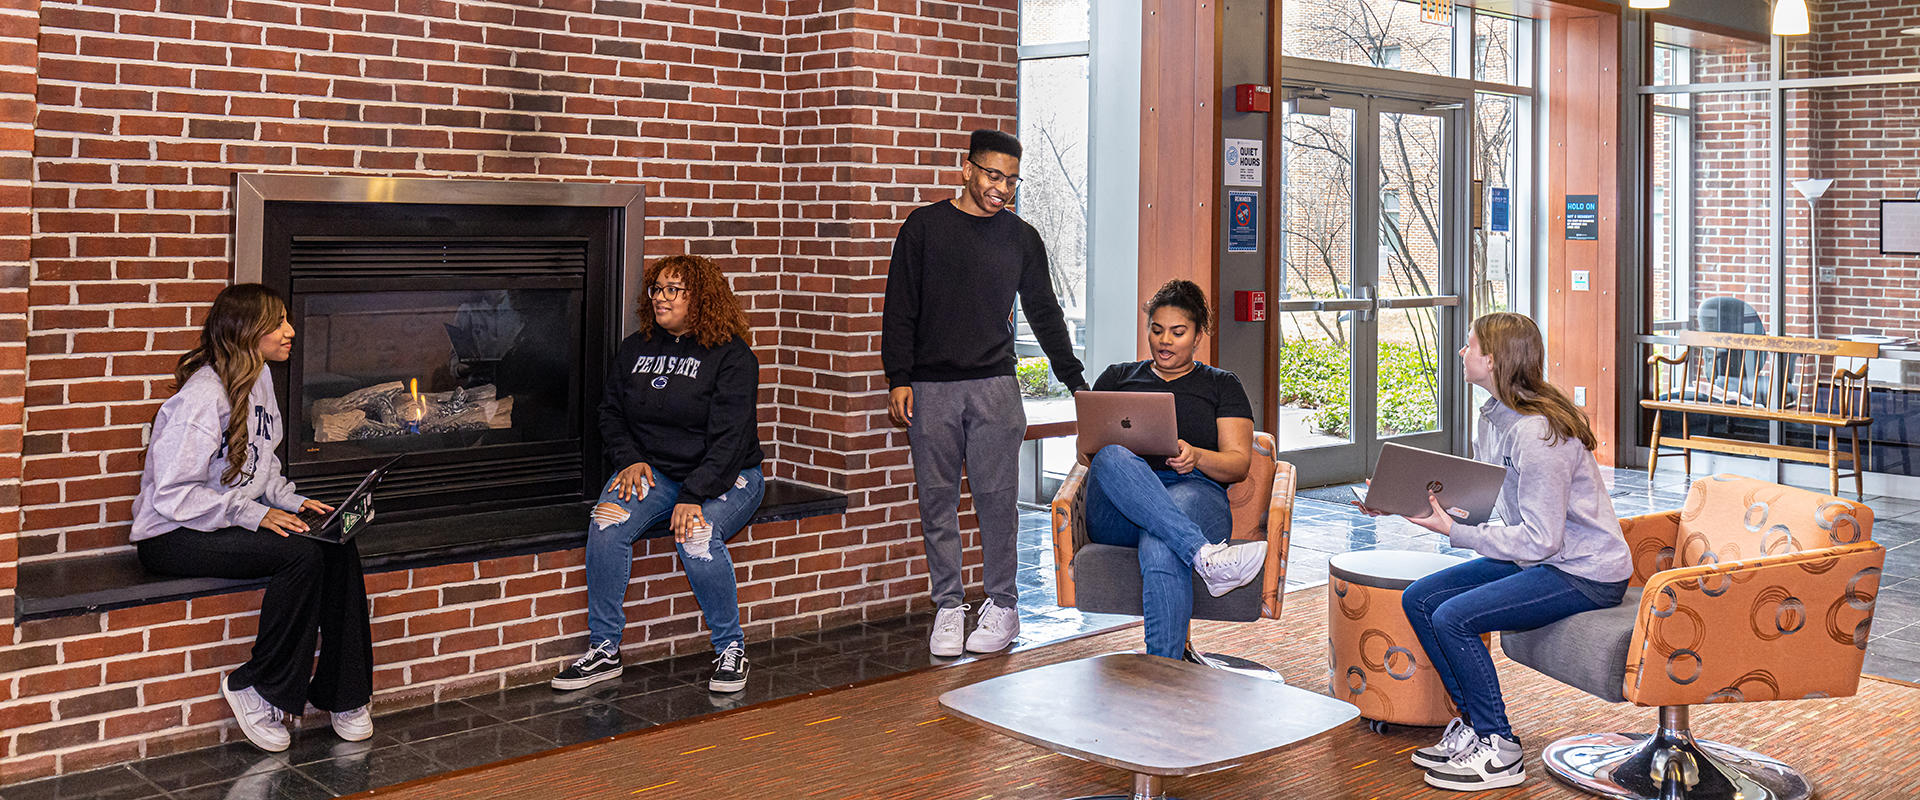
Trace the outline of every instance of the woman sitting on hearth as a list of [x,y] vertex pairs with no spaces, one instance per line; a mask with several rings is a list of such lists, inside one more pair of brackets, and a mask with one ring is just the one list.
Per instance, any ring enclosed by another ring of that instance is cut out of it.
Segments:
[[284,717],[301,713],[309,703],[330,713],[332,727],[343,738],[355,742],[371,737],[372,654],[367,600],[359,554],[352,541],[331,544],[290,534],[310,530],[300,511],[331,512],[331,506],[300,495],[282,472],[276,453],[283,435],[283,419],[266,364],[289,359],[295,334],[280,297],[261,284],[235,284],[219,293],[204,323],[199,345],[179,358],[174,395],[161,406],[154,421],[130,536],[146,569],[160,574],[237,579],[268,578],[250,659],[222,678],[221,690],[248,741],[266,751],[285,751],[290,741]]
[[626,622],[624,603],[632,572],[634,543],[663,521],[667,522],[694,597],[702,611],[716,655],[707,688],[714,692],[738,692],[747,686],[748,666],[738,608],[736,578],[725,543],[747,526],[764,494],[757,426],[758,361],[749,346],[746,318],[717,264],[703,256],[681,255],[657,259],[643,275],[649,323],[619,345],[600,406],[600,428],[607,457],[618,473],[607,483],[591,515],[586,552],[589,639],[586,653],[563,668],[549,683],[558,690],[579,689],[622,674],[620,647]]

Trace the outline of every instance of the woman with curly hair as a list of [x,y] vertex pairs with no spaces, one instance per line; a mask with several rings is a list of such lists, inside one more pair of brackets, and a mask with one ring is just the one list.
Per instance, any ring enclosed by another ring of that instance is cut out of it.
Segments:
[[266,364],[290,359],[295,334],[282,299],[262,284],[231,285],[216,297],[203,326],[199,345],[181,357],[175,371],[176,391],[156,413],[130,534],[144,568],[159,574],[238,579],[268,578],[250,659],[222,678],[220,689],[249,741],[265,751],[284,751],[291,741],[284,717],[301,714],[309,703],[330,713],[333,730],[349,741],[371,737],[372,654],[367,599],[359,555],[353,542],[325,543],[288,534],[309,529],[298,515],[303,510],[326,512],[332,507],[298,494],[275,456],[283,435],[283,421]]
[[762,453],[757,436],[758,363],[746,340],[749,326],[718,265],[702,256],[679,255],[658,259],[645,271],[644,288],[652,323],[621,342],[600,405],[600,426],[607,459],[619,471],[607,484],[591,515],[586,554],[589,641],[586,653],[563,668],[550,682],[555,689],[578,689],[621,675],[620,645],[626,621],[623,604],[631,575],[634,543],[665,520],[717,653],[708,689],[718,693],[744,690],[749,672],[737,602],[737,584],[725,542],[743,529],[758,507],[763,494]]

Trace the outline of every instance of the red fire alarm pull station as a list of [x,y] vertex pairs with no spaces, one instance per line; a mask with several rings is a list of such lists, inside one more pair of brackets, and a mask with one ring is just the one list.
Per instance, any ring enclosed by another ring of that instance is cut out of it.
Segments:
[[1235,87],[1235,110],[1241,112],[1271,112],[1271,87],[1258,84],[1240,84]]
[[1266,320],[1266,291],[1254,291],[1240,290],[1234,292],[1234,320],[1240,322],[1262,322]]

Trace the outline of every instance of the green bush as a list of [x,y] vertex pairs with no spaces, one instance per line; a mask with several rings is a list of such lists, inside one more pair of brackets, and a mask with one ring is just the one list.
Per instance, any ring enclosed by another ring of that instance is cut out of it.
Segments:
[[[1344,438],[1350,436],[1349,377],[1351,366],[1347,345],[1330,341],[1308,339],[1285,342],[1278,364],[1281,404],[1314,409],[1313,423],[1316,430]],[[1381,381],[1377,405],[1383,431],[1388,434],[1434,429],[1437,424],[1437,407],[1433,389],[1438,366],[1415,347],[1389,343],[1381,346]]]
[[1045,356],[1019,358],[1016,363],[1016,377],[1023,397],[1032,398],[1042,398],[1058,396],[1066,393],[1066,388],[1053,380],[1049,361]]

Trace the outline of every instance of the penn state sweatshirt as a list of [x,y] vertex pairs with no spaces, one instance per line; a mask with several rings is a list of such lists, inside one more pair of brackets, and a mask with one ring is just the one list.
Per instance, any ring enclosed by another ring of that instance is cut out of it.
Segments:
[[246,414],[250,415],[246,461],[234,483],[222,482],[221,475],[227,466],[225,432],[233,411],[217,373],[209,366],[198,369],[156,413],[129,539],[136,542],[183,528],[208,531],[229,527],[257,529],[270,508],[296,512],[306,500],[284,476],[276,451],[283,434],[283,422],[269,372],[264,368],[248,394]]

